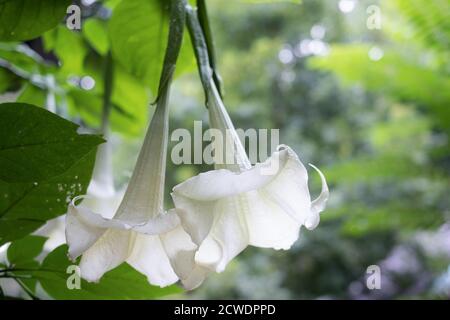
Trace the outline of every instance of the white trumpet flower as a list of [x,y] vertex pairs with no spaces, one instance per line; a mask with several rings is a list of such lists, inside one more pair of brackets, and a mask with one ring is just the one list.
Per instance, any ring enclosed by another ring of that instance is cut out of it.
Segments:
[[322,184],[321,194],[316,200],[311,201],[308,185],[308,175],[306,169],[292,149],[286,146],[279,146],[276,152],[265,162],[252,166],[241,143],[212,80],[208,96],[208,108],[211,128],[219,129],[227,140],[225,144],[235,146],[224,151],[235,160],[230,164],[215,163],[215,170],[200,174],[174,187],[172,196],[184,229],[190,234],[192,239],[199,247],[195,255],[197,281],[211,271],[222,272],[230,261],[249,245],[266,248],[289,249],[298,238],[301,225],[313,230],[319,223],[319,213],[324,210],[329,192],[324,176],[316,167],[312,166],[319,174]]
[[[167,90],[159,98],[157,106],[143,143],[133,174],[120,204],[115,203],[113,199],[114,191],[104,186],[111,186],[107,176],[97,175],[100,179],[90,184],[90,196],[76,198],[71,202],[66,219],[66,238],[69,248],[69,257],[75,259],[81,255],[80,268],[82,277],[88,281],[98,281],[104,273],[116,267],[125,261],[147,277],[151,284],[165,286],[188,277],[194,265],[194,252],[196,247],[181,226],[179,219],[174,209],[167,212],[163,209],[165,169],[167,148],[168,130]],[[108,164],[99,163],[99,168],[105,168]]]

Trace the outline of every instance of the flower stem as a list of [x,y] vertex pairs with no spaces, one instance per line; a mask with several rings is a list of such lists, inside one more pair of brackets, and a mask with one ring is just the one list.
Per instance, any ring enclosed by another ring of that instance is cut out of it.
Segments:
[[[224,161],[220,163],[216,161],[215,166],[217,169],[222,168],[227,168],[233,171],[242,171],[251,168],[251,164],[227,111],[224,105],[218,88],[214,80],[213,71],[211,67],[211,59],[208,51],[208,47],[196,10],[188,6],[187,13],[187,24],[191,40],[195,53],[200,77],[206,97],[206,104],[208,108],[211,128],[219,129],[222,133],[223,139],[225,143],[220,145],[216,144],[216,149],[220,148],[225,156]],[[227,155],[231,156],[229,161]]]
[[23,280],[17,279],[19,278],[14,278],[14,279],[25,292],[29,295],[32,300],[40,300],[22,281]]
[[222,84],[222,80],[218,72],[216,61],[216,57],[215,52],[214,43],[210,26],[206,4],[206,0],[197,0],[198,13],[198,17],[201,28],[203,32],[208,53],[209,60],[210,66],[213,72],[213,79],[218,91],[220,96],[223,97],[222,90],[223,92]]
[[211,89],[211,83],[213,72],[211,68],[211,65],[206,42],[197,14],[197,9],[190,6],[188,6],[186,11],[187,17],[187,25],[189,32],[197,63],[200,79],[202,83],[205,94],[205,98],[208,99],[209,93]]
[[170,24],[167,48],[165,53],[163,69],[161,74],[156,102],[156,108],[148,129],[134,170],[124,197],[115,217],[117,218],[133,216],[133,218],[142,221],[148,221],[149,218],[153,218],[164,212],[164,191],[167,149],[169,126],[169,117],[168,104],[170,87],[182,43],[185,22],[186,10],[186,0],[172,0],[171,5]]

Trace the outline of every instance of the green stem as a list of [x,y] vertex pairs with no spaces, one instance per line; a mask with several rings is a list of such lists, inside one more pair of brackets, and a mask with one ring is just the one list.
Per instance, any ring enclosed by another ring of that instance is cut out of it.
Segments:
[[215,164],[215,168],[226,168],[235,171],[241,171],[251,168],[251,164],[245,152],[245,150],[238,136],[224,105],[215,81],[211,67],[211,60],[208,51],[207,45],[199,19],[194,9],[189,7],[187,11],[187,23],[191,39],[192,45],[194,49],[200,76],[204,91],[205,91],[206,105],[209,111],[210,121],[210,127],[221,130],[224,137],[229,137],[230,140],[227,139],[227,147],[218,145],[224,149],[222,154],[226,154],[225,150],[231,146],[235,149],[233,153],[234,160],[234,164]]
[[21,280],[17,278],[15,278],[15,280],[24,291],[29,295],[32,300],[40,300]]
[[197,63],[199,74],[205,93],[206,100],[207,99],[211,90],[210,85],[213,80],[213,72],[212,70],[206,42],[198,17],[197,13],[197,9],[190,6],[188,6],[186,11],[187,15],[187,25],[189,32]]
[[3,274],[5,275],[0,275],[0,278],[4,278],[21,279],[30,279],[33,277],[31,276],[21,276],[10,274]]
[[9,268],[5,269],[1,269],[0,272],[0,273],[4,273],[5,275],[9,272],[37,272],[35,271],[43,272],[58,273],[65,274],[64,272],[57,270],[48,269],[42,268],[35,269],[21,268]]
[[183,40],[184,27],[186,16],[186,10],[187,4],[186,0],[172,0],[171,3],[170,24],[169,29],[168,42],[165,54],[163,68],[161,75],[159,84],[157,102],[161,95],[165,94],[164,90],[168,90],[171,82]]
[[198,13],[198,17],[201,28],[204,36],[208,54],[209,58],[209,62],[213,72],[213,79],[215,83],[221,98],[223,98],[222,89],[223,84],[217,68],[215,50],[213,38],[208,16],[208,13],[205,0],[197,0]]

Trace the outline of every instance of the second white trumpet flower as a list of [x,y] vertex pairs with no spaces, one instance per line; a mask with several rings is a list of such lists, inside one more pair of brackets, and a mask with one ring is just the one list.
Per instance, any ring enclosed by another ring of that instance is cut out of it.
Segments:
[[[322,184],[322,192],[316,200],[311,201],[308,185],[308,175],[306,169],[292,149],[286,146],[279,146],[276,152],[265,162],[252,166],[241,143],[213,82],[211,81],[208,94],[208,106],[210,127],[220,130],[225,138],[225,154],[233,159],[233,163],[215,163],[215,170],[200,174],[174,187],[172,196],[183,226],[193,240],[199,247],[195,255],[197,281],[211,271],[222,272],[230,261],[249,245],[266,248],[289,249],[298,238],[301,225],[313,230],[319,223],[319,213],[324,210],[329,193],[324,176],[316,167],[312,166],[319,174]],[[224,147],[215,140],[215,151]]]

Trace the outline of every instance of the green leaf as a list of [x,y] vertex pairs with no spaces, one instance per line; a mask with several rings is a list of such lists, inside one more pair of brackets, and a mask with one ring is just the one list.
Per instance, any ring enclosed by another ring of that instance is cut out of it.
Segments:
[[[22,239],[12,242],[7,251],[7,256],[10,268],[17,269],[19,270],[11,272],[15,275],[21,276],[21,281],[31,292],[35,292],[37,281],[31,277],[32,271],[39,268],[39,263],[34,259],[40,254],[47,239],[44,237],[31,235]],[[23,277],[30,277],[28,280]]]
[[122,1],[115,9],[112,17],[109,23],[109,31],[114,57],[124,65],[132,74],[145,81],[151,87],[152,92],[156,92],[157,84],[160,76],[168,29],[166,16],[167,6],[164,6],[163,1],[135,0],[137,1]]
[[[114,64],[114,75],[112,95],[111,99],[113,104],[117,105],[126,113],[134,117],[136,121],[145,126],[147,122],[148,107],[150,100],[150,95],[148,91],[142,83],[129,73],[119,64]],[[103,68],[104,62],[98,56],[90,55],[85,59],[85,70],[90,76],[94,78],[96,84],[94,90],[90,90],[89,92],[94,92],[100,95],[103,95],[104,82],[103,79]]]
[[54,42],[54,50],[61,63],[60,72],[66,75],[84,75],[84,70],[83,63],[88,49],[85,44],[83,38],[80,33],[70,30],[63,26],[61,26],[55,30],[57,31],[50,33],[55,37]]
[[22,239],[12,242],[7,251],[7,256],[9,264],[17,267],[32,261],[40,254],[47,239],[47,238],[39,236],[30,235]]
[[84,24],[82,30],[84,35],[86,39],[89,43],[99,54],[104,55],[108,52],[109,48],[109,42],[106,23],[98,19],[88,19]]
[[110,271],[103,276],[99,283],[91,283],[81,280],[81,289],[68,289],[67,284],[67,279],[71,274],[67,273],[67,267],[74,264],[67,259],[67,245],[62,245],[49,254],[42,263],[41,270],[33,274],[39,281],[46,292],[55,299],[153,299],[172,294],[180,293],[181,289],[176,286],[161,288],[149,285],[145,276],[141,274],[125,263],[115,269]]
[[77,133],[77,125],[41,108],[32,105],[21,103],[6,103],[0,105],[0,159],[0,179],[9,182],[33,182],[45,180],[63,173],[103,141],[99,136],[91,135],[81,135]]
[[86,190],[91,178],[92,171],[94,166],[96,150],[93,150],[82,158],[64,173],[45,181],[36,183],[10,183],[0,180],[0,245],[13,240],[21,238],[42,226],[46,221],[66,213],[68,202],[74,197],[78,195],[86,194]]
[[0,41],[18,41],[29,40],[37,37],[46,31],[51,29],[61,22],[65,15],[67,8],[70,4],[71,0],[4,0],[0,2]]
[[[100,127],[100,122],[102,111],[102,99],[101,95],[82,90],[74,89],[69,92],[68,101],[71,111],[74,115],[81,116],[84,121],[91,127]],[[147,116],[147,112],[142,112],[140,118],[137,114],[137,110],[141,107],[138,105],[135,113],[131,114],[122,108],[117,106],[113,100],[113,106],[110,118],[110,124],[112,130],[128,136],[137,136],[141,134],[146,122]]]
[[[41,226],[46,222],[43,220],[38,220],[22,218],[16,219],[12,219],[0,218],[0,246],[8,242],[16,240],[21,238],[31,233],[35,230]],[[0,189],[2,189],[1,182],[0,184]]]
[[[112,49],[115,59],[121,63],[128,71],[149,86],[153,94],[156,94],[159,79],[162,68],[164,54],[167,42],[168,30],[167,2],[160,0],[151,1],[143,0],[137,0],[133,1],[122,1],[115,9],[112,17],[109,23],[109,32]],[[185,32],[184,43],[177,64],[177,74],[194,69],[194,58],[188,37]]]
[[30,83],[26,83],[21,93],[17,99],[16,102],[31,104],[37,106],[44,107],[46,103],[46,92]]

